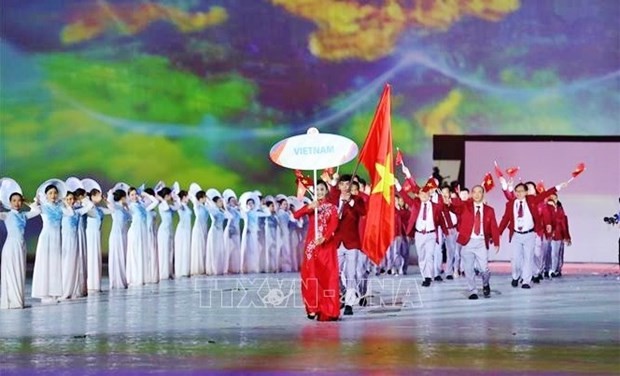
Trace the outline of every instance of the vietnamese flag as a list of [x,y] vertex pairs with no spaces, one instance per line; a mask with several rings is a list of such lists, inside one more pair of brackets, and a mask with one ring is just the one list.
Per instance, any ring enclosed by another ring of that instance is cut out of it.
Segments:
[[503,172],[501,168],[499,166],[496,160],[494,163],[495,172],[497,177],[499,178],[503,176]]
[[492,176],[490,172],[489,172],[484,176],[483,180],[482,185],[485,191],[486,192],[487,192],[491,191],[494,187],[495,185]]
[[422,189],[423,192],[429,192],[438,188],[437,180],[435,178],[431,177],[430,177]]
[[574,178],[581,174],[585,169],[585,163],[579,163],[575,169],[572,173],[572,177]]
[[514,177],[518,172],[520,169],[520,167],[511,167],[506,170],[506,174],[511,178],[515,178]]
[[403,164],[403,156],[400,150],[400,149],[397,148],[397,152],[395,161],[395,165],[398,166]]
[[384,258],[394,238],[395,204],[395,178],[393,170],[392,149],[392,139],[390,109],[390,86],[386,84],[379,102],[366,139],[359,155],[359,162],[365,166],[369,173],[372,190],[367,203],[367,214],[362,249],[375,264],[380,264]]

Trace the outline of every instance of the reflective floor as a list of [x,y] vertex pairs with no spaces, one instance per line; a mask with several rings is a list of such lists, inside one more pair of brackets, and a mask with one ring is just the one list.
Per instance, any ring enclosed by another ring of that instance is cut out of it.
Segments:
[[371,285],[372,296],[368,307],[355,307],[354,314],[337,322],[321,323],[308,320],[300,303],[298,275],[289,274],[183,279],[119,291],[107,291],[81,299],[46,305],[28,299],[29,309],[0,311],[0,374],[64,373],[73,375],[118,373],[127,374],[158,372],[163,374],[246,373],[282,374],[286,373],[409,374],[522,374],[527,373],[616,374],[620,373],[620,280],[616,266],[600,270],[568,270],[562,278],[545,281],[529,290],[511,287],[505,265],[492,265],[492,298],[468,301],[464,279],[434,283],[430,288],[421,288],[418,275],[372,277]]

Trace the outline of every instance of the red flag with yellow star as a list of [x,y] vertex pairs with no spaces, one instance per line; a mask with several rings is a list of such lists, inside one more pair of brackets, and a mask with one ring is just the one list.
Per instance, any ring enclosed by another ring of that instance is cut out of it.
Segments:
[[484,177],[481,185],[482,185],[485,191],[485,192],[489,192],[493,189],[495,185],[491,174],[489,171]]
[[386,85],[383,91],[366,139],[359,155],[359,160],[369,172],[372,189],[368,200],[366,225],[362,245],[362,250],[374,262],[378,264],[383,260],[394,237],[395,205],[395,194],[394,190],[395,178],[393,170],[392,141],[390,109],[390,86]]

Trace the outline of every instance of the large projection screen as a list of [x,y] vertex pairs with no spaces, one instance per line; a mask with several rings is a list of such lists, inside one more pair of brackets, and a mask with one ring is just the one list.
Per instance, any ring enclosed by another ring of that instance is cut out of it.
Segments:
[[[564,190],[558,194],[567,214],[573,245],[565,248],[565,262],[618,263],[618,240],[620,229],[604,223],[603,218],[618,212],[620,191],[620,142],[496,141],[465,141],[465,181],[467,188],[480,183],[487,172],[493,172],[493,162],[495,159],[502,168],[517,166],[521,168],[516,180],[537,182],[542,179],[547,188],[571,178],[571,173],[579,162],[584,162],[587,169]],[[489,193],[486,198],[489,204],[495,208],[498,224],[504,212],[506,200],[496,178],[496,188]],[[490,253],[490,260],[510,261],[511,253],[508,244],[508,231],[501,237],[501,245],[499,254]]]

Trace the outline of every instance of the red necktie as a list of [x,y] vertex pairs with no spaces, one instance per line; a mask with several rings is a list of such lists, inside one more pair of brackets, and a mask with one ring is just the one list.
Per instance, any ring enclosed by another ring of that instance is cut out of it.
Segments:
[[518,217],[521,218],[524,216],[522,201],[519,201],[518,213]]
[[474,234],[476,235],[480,235],[481,229],[481,217],[480,208],[478,205],[476,212],[474,222]]
[[426,221],[427,215],[427,203],[424,203],[423,209],[423,213],[422,220],[425,221]]

